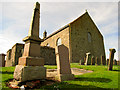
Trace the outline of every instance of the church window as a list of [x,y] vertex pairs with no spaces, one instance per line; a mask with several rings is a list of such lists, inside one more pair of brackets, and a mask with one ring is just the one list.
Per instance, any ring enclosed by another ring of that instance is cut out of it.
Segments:
[[91,42],[91,34],[92,33],[88,32],[88,42]]
[[49,46],[49,44],[48,42],[46,46]]
[[57,46],[61,45],[61,38],[58,38],[56,44]]

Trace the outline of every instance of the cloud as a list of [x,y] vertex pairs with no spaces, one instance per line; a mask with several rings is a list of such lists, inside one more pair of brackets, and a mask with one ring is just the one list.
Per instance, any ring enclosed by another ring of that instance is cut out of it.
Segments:
[[[116,50],[118,50],[117,34],[118,32],[117,28],[118,23],[117,22],[118,12],[117,10],[118,6],[117,2],[108,2],[105,3],[101,2],[100,3],[94,2],[89,3],[87,2],[80,2],[82,3],[76,2],[42,2],[41,0],[40,7],[41,10],[40,15],[40,37],[42,37],[42,34],[46,28],[48,35],[52,33],[60,28],[74,20],[78,17],[82,15],[85,11],[87,9],[90,15],[95,23],[98,27],[100,31],[103,35],[104,36],[107,59],[109,56],[109,48],[116,48]],[[0,11],[1,13],[2,11],[2,20],[0,19],[2,22],[2,26],[0,26],[0,28],[2,27],[1,31],[0,32],[0,41],[3,43],[0,43],[0,48],[4,49],[2,50],[0,50],[0,53],[5,52],[10,48],[17,42],[19,43],[19,42],[23,43],[22,40],[25,36],[27,36],[30,24],[33,8],[34,3],[32,2],[26,2],[21,3],[17,2],[16,3],[8,2],[10,3],[4,2],[6,3],[0,3],[0,7],[1,8],[2,5],[2,10],[0,8]],[[118,52],[116,52],[115,58],[117,59],[117,56]],[[1,47],[6,46],[3,48]]]
[[119,60],[118,59],[118,36],[116,35],[113,35],[105,37],[105,49],[107,58],[109,58],[109,49],[111,48],[115,48],[116,50],[115,57],[114,55],[115,59]]

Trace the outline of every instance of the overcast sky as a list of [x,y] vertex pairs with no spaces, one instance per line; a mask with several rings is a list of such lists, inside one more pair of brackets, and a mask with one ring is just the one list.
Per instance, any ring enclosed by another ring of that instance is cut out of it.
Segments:
[[[53,2],[55,1],[49,2],[42,2],[44,1],[40,2],[40,37],[42,38],[44,30],[48,31],[48,35],[59,29],[65,25],[69,23],[74,20],[80,16],[84,13],[86,9],[102,34],[104,38],[105,47],[106,57],[109,58],[109,48],[116,48],[115,59],[118,59],[118,3],[116,2]],[[21,2],[14,2],[16,0],[14,0],[11,2],[7,2],[7,0],[5,1],[0,3],[0,53],[6,53],[8,49],[9,49],[16,43],[25,43],[21,40],[28,35],[28,32],[30,24],[32,14],[34,5],[34,2],[25,2],[25,0]],[[69,0],[71,1],[73,0]]]

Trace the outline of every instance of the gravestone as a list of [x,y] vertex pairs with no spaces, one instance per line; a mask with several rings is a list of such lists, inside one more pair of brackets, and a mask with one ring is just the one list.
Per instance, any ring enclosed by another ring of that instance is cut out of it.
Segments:
[[59,45],[56,50],[56,55],[57,69],[58,75],[57,73],[56,79],[60,80],[58,81],[63,81],[70,80],[74,79],[74,76],[71,72],[70,64],[69,59],[69,52],[67,47],[63,45]]
[[80,65],[84,65],[84,59],[82,59],[79,61]]
[[86,58],[85,65],[90,65],[91,63],[90,55],[91,56],[90,52],[89,51],[87,54],[86,52]]
[[101,56],[101,65],[106,65],[106,63],[105,56]]
[[117,65],[117,60],[115,58],[113,61],[113,65]]
[[5,57],[6,55],[2,53],[1,55],[0,53],[0,67],[5,67]]
[[29,80],[41,79],[45,79],[46,77],[46,68],[44,66],[44,59],[40,57],[40,44],[42,41],[39,37],[39,19],[40,15],[39,17],[40,11],[40,4],[37,2],[35,5],[33,14],[31,24],[29,31],[29,32],[28,36],[23,39],[24,43],[25,41],[24,51],[22,57],[19,58],[19,62],[15,69],[14,74],[14,79],[21,81],[21,82]]
[[95,60],[95,64],[98,65],[97,62],[98,62],[98,58],[96,56]]
[[81,64],[81,59],[79,62],[80,66]]
[[93,55],[91,58],[91,65],[95,65],[95,57]]
[[99,57],[97,57],[97,65],[101,65],[101,61]]
[[112,48],[108,50],[110,51],[109,59],[108,70],[112,70],[113,64],[114,54],[116,51],[116,50]]

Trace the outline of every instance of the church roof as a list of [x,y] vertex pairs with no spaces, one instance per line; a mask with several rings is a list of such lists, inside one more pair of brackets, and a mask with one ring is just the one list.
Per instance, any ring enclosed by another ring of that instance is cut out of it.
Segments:
[[59,29],[53,33],[49,35],[49,36],[44,39],[45,41],[47,39],[60,32],[66,28],[69,27],[70,24],[75,21],[81,17],[85,14],[88,12],[86,12],[79,17],[73,21],[63,27]]
[[[56,31],[48,36],[43,40],[45,40],[60,32],[66,28],[70,26],[70,24],[74,22],[82,17],[86,14],[89,15],[87,11],[86,12],[73,21],[61,28]],[[102,35],[99,30],[97,31],[100,33],[101,37]],[[98,27],[96,26],[95,24],[96,28]]]
[[45,40],[54,35],[58,33],[68,27],[69,27],[69,24],[66,25],[58,30],[51,34],[47,37],[46,36]]

